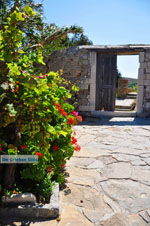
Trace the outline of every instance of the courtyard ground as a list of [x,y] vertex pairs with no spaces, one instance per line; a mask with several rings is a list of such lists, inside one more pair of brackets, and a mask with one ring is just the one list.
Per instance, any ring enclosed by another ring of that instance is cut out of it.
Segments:
[[62,210],[61,218],[57,220],[27,224],[34,226],[38,225],[45,226],[51,225],[66,226],[89,226],[93,225],[110,226],[143,226],[150,225],[150,119],[130,118],[122,118],[116,117],[116,118],[95,119],[85,122],[81,125],[75,127],[78,139],[78,141],[82,148],[81,152],[75,152],[75,154],[67,164],[66,171],[68,175],[66,184],[60,192],[60,198]]

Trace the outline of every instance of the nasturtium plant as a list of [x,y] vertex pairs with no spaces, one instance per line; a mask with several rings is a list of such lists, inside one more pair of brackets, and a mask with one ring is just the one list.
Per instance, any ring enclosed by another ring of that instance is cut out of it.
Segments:
[[[39,72],[39,63],[44,64],[42,55],[43,47],[39,45],[32,49],[25,48],[23,44],[24,33],[21,29],[21,25],[27,18],[35,15],[35,12],[28,5],[21,9],[16,8],[9,16],[3,30],[0,31],[0,153],[8,155],[38,155],[38,163],[28,164],[16,164],[0,165],[0,173],[3,177],[0,176],[1,195],[11,190],[18,191],[30,191],[36,193],[38,197],[47,200],[55,180],[61,184],[64,180],[63,169],[67,160],[72,156],[74,151],[79,151],[80,147],[77,143],[76,139],[72,134],[72,126],[83,120],[74,110],[74,106],[69,104],[68,100],[72,95],[70,91],[65,88],[67,82],[62,77],[62,71],[54,72],[50,72],[46,74]],[[71,91],[78,91],[74,84]]]

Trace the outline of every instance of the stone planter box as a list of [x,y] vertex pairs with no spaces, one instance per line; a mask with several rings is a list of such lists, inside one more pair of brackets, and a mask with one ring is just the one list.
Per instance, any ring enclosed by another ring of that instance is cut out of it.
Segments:
[[3,203],[0,207],[0,219],[11,219],[24,220],[28,219],[37,220],[53,219],[58,217],[60,213],[59,198],[59,186],[57,183],[54,189],[50,198],[50,202],[47,204],[41,204],[36,203],[36,199],[34,195],[30,193],[26,193],[21,195],[14,195],[11,197],[3,197],[1,201]]

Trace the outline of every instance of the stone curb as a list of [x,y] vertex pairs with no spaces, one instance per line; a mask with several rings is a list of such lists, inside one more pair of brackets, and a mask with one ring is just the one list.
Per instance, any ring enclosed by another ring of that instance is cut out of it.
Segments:
[[59,196],[59,184],[56,184],[55,188],[53,189],[52,194],[50,198],[50,202],[49,203],[44,205],[42,204],[30,205],[21,205],[17,207],[0,207],[0,219],[8,219],[8,218],[20,220],[31,219],[37,220],[48,219],[53,219],[58,217],[60,213]]

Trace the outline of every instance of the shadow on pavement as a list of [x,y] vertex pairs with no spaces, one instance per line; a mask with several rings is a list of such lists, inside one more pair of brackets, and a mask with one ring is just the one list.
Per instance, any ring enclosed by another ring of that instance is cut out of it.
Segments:
[[79,124],[80,127],[80,125],[99,126],[99,125],[103,126],[107,125],[108,126],[149,126],[150,124],[150,118],[146,118],[132,117],[105,117],[101,118],[91,117],[85,117],[85,118],[82,123]]

